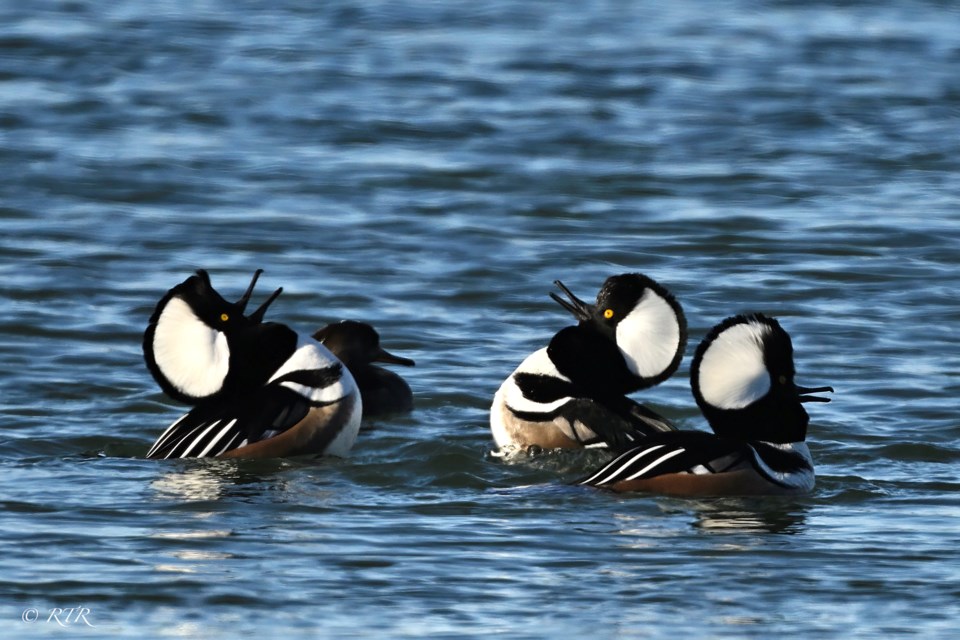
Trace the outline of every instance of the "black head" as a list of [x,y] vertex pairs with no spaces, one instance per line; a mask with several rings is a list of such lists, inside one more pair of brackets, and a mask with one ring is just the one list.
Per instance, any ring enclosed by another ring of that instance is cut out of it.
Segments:
[[775,319],[757,313],[731,317],[712,329],[698,347],[691,365],[691,384],[695,400],[715,433],[720,436],[780,443],[799,442],[805,439],[809,417],[801,403],[810,401],[825,402],[830,400],[808,394],[834,391],[831,387],[805,388],[796,385],[792,343],[788,334]]
[[328,324],[313,334],[313,338],[322,343],[349,368],[353,368],[376,362],[380,362],[408,366],[415,366],[413,360],[391,354],[380,346],[380,338],[378,333],[370,324],[349,320],[345,320],[340,322]]
[[241,391],[250,385],[262,384],[286,357],[297,337],[289,328],[273,323],[263,323],[263,315],[283,289],[278,289],[254,312],[247,317],[244,313],[262,269],[256,271],[247,290],[236,303],[227,302],[212,286],[207,271],[200,270],[169,291],[159,302],[150,318],[143,340],[143,351],[148,368],[166,394],[177,400],[190,404],[231,390]]
[[681,306],[669,291],[651,278],[639,273],[628,273],[609,277],[600,288],[595,304],[588,304],[577,297],[558,280],[554,283],[569,297],[569,301],[552,292],[551,297],[575,316],[582,328],[596,332],[615,344],[631,374],[644,381],[644,387],[656,384],[670,377],[679,366],[687,340],[687,323]]

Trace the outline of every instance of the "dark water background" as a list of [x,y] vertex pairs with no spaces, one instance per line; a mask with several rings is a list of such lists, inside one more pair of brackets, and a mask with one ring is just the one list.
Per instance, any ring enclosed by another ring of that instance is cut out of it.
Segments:
[[[960,386],[960,11],[949,1],[476,2],[4,1],[0,11],[0,637],[385,637],[810,638],[955,637],[960,625],[960,427],[956,399]],[[486,409],[501,379],[569,320],[547,296],[556,277],[589,298],[607,275],[637,270],[659,279],[680,298],[691,324],[691,343],[678,376],[641,397],[688,428],[705,428],[688,391],[688,357],[709,327],[732,313],[757,309],[777,316],[794,337],[801,383],[834,385],[835,402],[811,407],[810,443],[819,474],[815,493],[798,499],[683,500],[594,492],[565,485],[593,461],[557,455],[511,466],[491,457]],[[162,395],[143,366],[139,340],[156,299],[200,266],[229,298],[239,296],[257,266],[266,269],[261,288],[286,287],[270,316],[305,331],[346,316],[374,322],[389,349],[418,361],[408,375],[419,406],[412,415],[368,423],[349,460],[247,462],[142,460],[148,445],[182,410]],[[61,628],[48,613],[68,607],[87,607],[86,619]]]

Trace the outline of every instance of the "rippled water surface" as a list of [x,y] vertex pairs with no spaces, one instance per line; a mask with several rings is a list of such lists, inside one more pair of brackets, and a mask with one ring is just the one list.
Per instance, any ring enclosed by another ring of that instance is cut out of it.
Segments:
[[[948,1],[514,2],[114,2],[33,0],[0,3],[0,408],[0,630],[11,637],[473,637],[954,637],[960,617],[960,424],[958,420],[960,288],[960,12]],[[606,493],[569,486],[596,455],[548,455],[510,465],[492,456],[486,410],[502,378],[570,319],[546,296],[557,277],[588,298],[609,274],[642,270],[672,289],[688,312],[691,340],[678,375],[641,398],[689,429],[706,428],[689,393],[688,360],[706,330],[730,314],[754,309],[777,316],[794,338],[800,382],[835,386],[834,403],[811,406],[810,440],[819,485],[802,498],[686,500]],[[239,296],[255,268],[265,268],[262,290],[285,287],[270,316],[303,331],[349,316],[376,324],[388,349],[418,361],[406,374],[418,407],[408,416],[369,421],[348,460],[144,461],[147,446],[183,409],[163,396],[143,366],[140,339],[153,306],[165,291],[202,266],[229,299]]]

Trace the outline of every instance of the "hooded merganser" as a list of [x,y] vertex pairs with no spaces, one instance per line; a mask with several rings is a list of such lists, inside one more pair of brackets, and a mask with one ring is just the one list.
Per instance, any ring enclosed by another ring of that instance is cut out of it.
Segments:
[[691,384],[695,400],[715,433],[683,431],[653,435],[578,483],[621,491],[645,491],[664,494],[697,496],[714,495],[785,494],[808,492],[814,487],[813,462],[805,440],[809,417],[802,402],[829,402],[829,398],[818,397],[810,394],[833,391],[832,387],[803,388],[796,385],[792,343],[788,334],[775,319],[756,313],[731,317],[715,327],[699,345],[691,366]]
[[231,458],[260,458],[315,454],[345,455],[353,445],[359,429],[362,406],[360,396],[350,372],[324,346],[310,338],[304,338],[283,324],[262,321],[268,307],[283,290],[278,288],[252,315],[243,314],[262,270],[256,270],[250,285],[237,303],[229,303],[212,287],[208,273],[201,270],[166,293],[154,309],[144,336],[143,349],[147,367],[165,394],[194,408],[171,425],[148,450],[147,458],[220,457]]
[[622,451],[649,434],[675,430],[668,420],[625,395],[658,384],[674,373],[679,365],[686,342],[686,320],[680,305],[669,291],[647,276],[636,272],[608,277],[598,294],[596,304],[591,305],[578,298],[559,281],[554,282],[570,300],[553,293],[551,297],[580,321],[557,332],[547,347],[530,354],[504,382],[495,395],[490,414],[491,432],[501,452],[539,448],[575,448],[587,446],[607,446]]
[[380,338],[378,333],[370,324],[349,320],[327,325],[313,334],[313,338],[322,343],[349,369],[360,391],[363,402],[363,418],[391,413],[408,412],[413,409],[413,397],[410,387],[402,377],[395,373],[371,363],[378,362],[408,366],[415,366],[414,360],[391,354],[380,346]]

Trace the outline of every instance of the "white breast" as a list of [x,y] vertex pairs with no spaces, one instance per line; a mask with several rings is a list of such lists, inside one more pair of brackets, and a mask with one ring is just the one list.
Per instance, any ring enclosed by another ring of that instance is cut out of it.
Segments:
[[515,382],[514,375],[518,373],[525,373],[548,376],[568,382],[571,381],[559,372],[547,354],[547,349],[543,348],[533,353],[527,357],[503,384],[501,388],[503,399],[510,408],[516,411],[523,412],[545,413],[555,410],[571,399],[570,397],[564,397],[548,403],[539,403],[526,398]]
[[567,377],[561,375],[547,355],[547,349],[543,348],[529,355],[501,385],[494,397],[490,412],[490,424],[492,435],[498,447],[502,449],[516,445],[505,422],[508,418],[511,409],[518,412],[545,413],[555,410],[571,399],[565,397],[549,403],[538,403],[524,397],[514,378],[516,373],[525,373],[545,375],[569,381]]
[[290,381],[285,381],[280,384],[313,402],[325,404],[335,402],[351,394],[359,394],[354,380],[347,367],[341,363],[326,347],[311,338],[300,335],[296,350],[271,377],[268,384],[289,373],[304,370],[308,371],[328,368],[337,364],[341,364],[342,370],[341,376],[335,383],[322,387],[312,387]]

